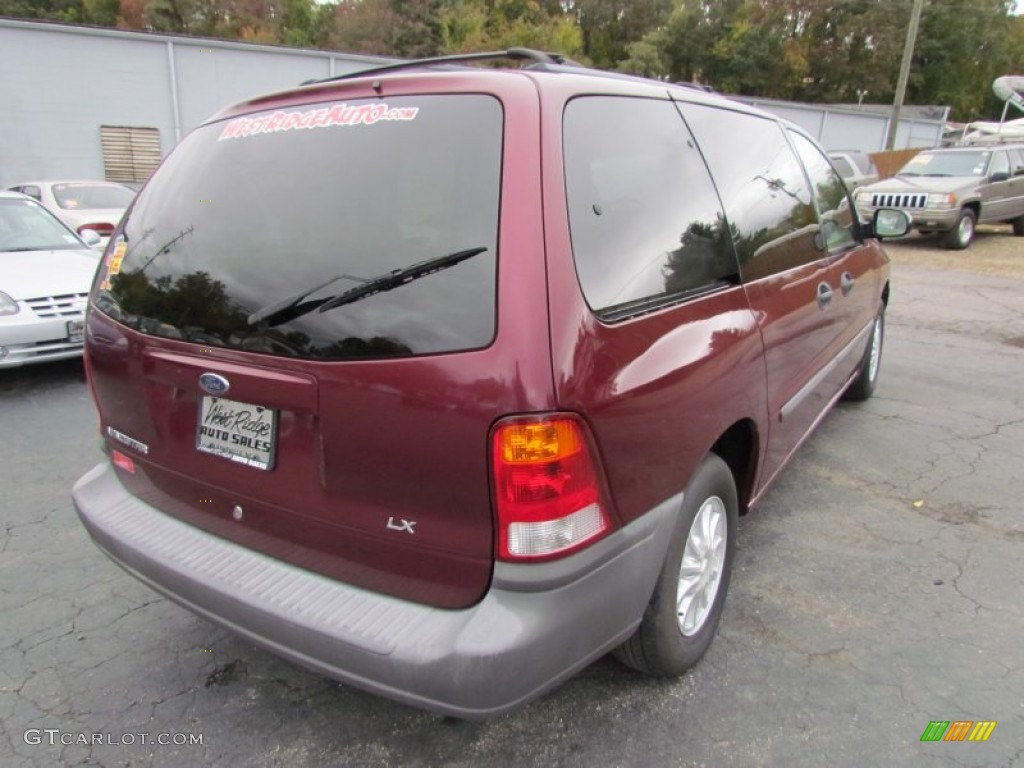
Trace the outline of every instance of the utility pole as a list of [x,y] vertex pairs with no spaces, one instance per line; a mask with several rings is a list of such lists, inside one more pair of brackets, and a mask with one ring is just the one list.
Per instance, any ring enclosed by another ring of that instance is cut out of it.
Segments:
[[900,112],[903,105],[911,63],[917,35],[924,0],[914,0],[903,55],[885,146],[887,150],[893,150],[900,117]]

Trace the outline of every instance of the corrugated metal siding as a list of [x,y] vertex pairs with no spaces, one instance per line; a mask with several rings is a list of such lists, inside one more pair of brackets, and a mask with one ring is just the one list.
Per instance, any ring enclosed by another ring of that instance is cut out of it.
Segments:
[[126,182],[145,182],[159,164],[161,158],[159,130],[155,128],[116,126],[101,126],[100,130],[105,179],[109,181]]
[[[99,133],[101,126],[140,126],[159,129],[161,148],[168,152],[176,141],[226,105],[319,78],[388,63],[396,59],[246,44],[225,41],[0,18],[0,173],[0,188],[35,179],[102,179],[106,175]],[[97,98],[97,94],[110,94],[110,98]]]

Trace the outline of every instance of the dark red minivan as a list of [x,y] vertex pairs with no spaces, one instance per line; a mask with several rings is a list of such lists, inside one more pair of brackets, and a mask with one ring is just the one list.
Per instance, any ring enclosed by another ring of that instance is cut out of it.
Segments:
[[729,582],[738,515],[751,507],[835,399],[870,397],[878,371],[889,282],[887,260],[874,237],[906,232],[906,217],[882,210],[871,224],[858,223],[846,189],[824,154],[798,127],[698,89],[595,72],[544,54],[518,49],[500,54],[525,66],[503,70],[470,66],[480,55],[410,63],[307,85],[231,107],[187,136],[144,187],[111,240],[92,289],[86,336],[87,368],[108,456],[73,489],[77,512],[100,548],[127,571],[179,603],[274,652],[339,680],[418,706],[462,717],[486,717],[518,707],[610,650],[637,670],[678,675],[699,660],[715,634]]

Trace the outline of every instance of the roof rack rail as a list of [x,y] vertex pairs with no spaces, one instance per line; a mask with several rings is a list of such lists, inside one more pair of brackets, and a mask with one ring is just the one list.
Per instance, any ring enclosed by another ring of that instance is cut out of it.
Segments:
[[706,84],[697,83],[688,81],[672,81],[672,85],[688,89],[700,91],[708,93],[717,93],[713,86]]
[[410,60],[325,78],[305,81],[301,85],[306,85],[369,76],[407,69],[436,65],[465,63],[506,59],[530,61],[535,64],[546,65],[568,65],[583,66],[562,54],[545,52],[527,48],[515,47],[502,51],[482,52],[450,55]]

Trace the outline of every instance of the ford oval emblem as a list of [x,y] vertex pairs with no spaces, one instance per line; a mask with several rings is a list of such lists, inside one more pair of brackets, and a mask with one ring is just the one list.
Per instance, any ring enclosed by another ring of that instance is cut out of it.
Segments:
[[230,388],[230,382],[224,377],[214,373],[206,372],[199,375],[199,385],[205,392],[211,395],[218,396],[226,394]]

